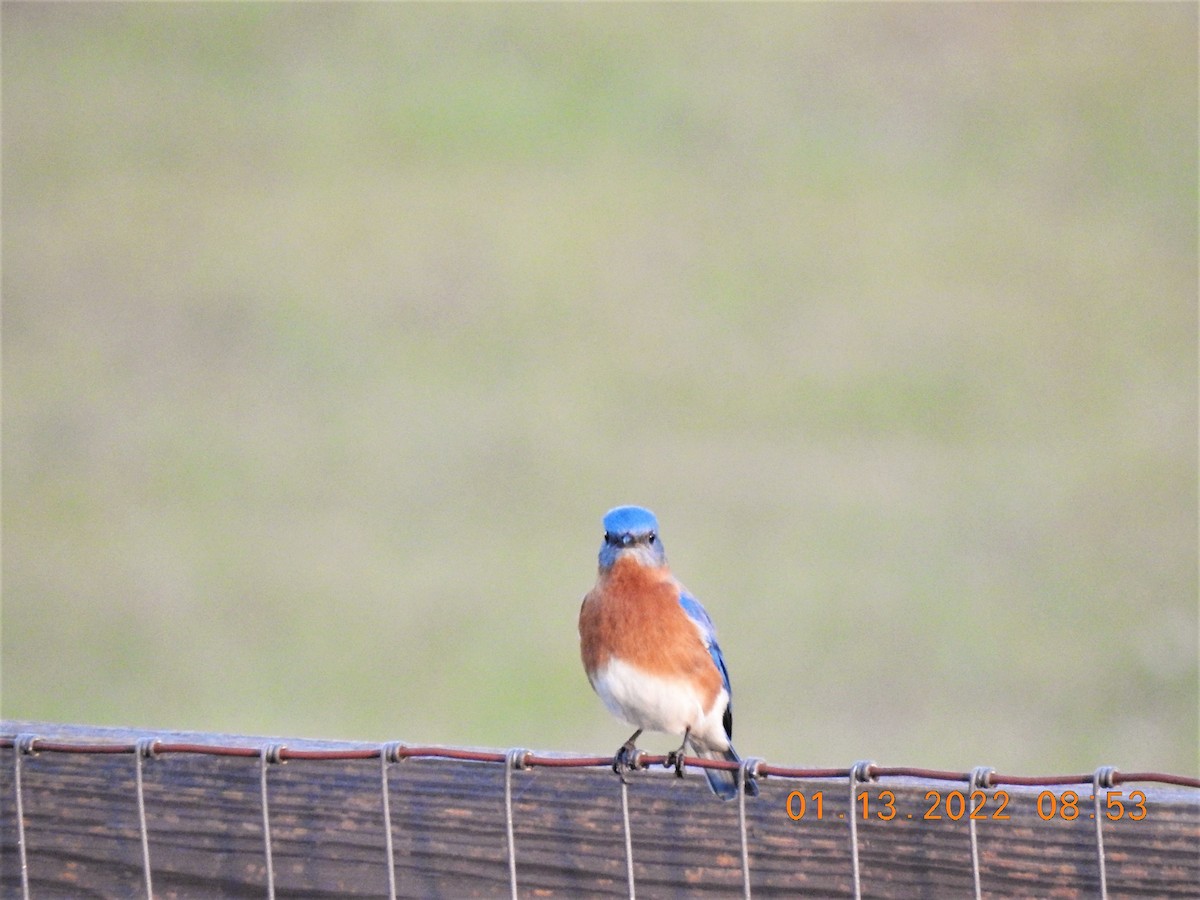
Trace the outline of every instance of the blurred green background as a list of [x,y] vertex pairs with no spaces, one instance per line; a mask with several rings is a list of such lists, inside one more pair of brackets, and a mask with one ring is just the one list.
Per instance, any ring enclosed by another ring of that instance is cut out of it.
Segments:
[[594,573],[604,511],[630,501],[656,510],[674,569],[715,617],[734,681],[738,749],[786,764],[988,765],[1037,775],[1115,765],[1197,772],[1197,8],[1195,4],[963,5],[3,5],[3,715],[85,723],[610,753],[628,734],[592,696],[577,656],[576,614]]

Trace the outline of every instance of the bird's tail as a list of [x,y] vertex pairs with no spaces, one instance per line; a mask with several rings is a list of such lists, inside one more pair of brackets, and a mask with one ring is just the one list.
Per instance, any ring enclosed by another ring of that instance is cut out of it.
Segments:
[[[704,773],[713,792],[723,800],[730,800],[737,797],[739,772],[721,769],[705,768]],[[740,763],[740,758],[731,746],[725,750],[716,750],[700,747],[689,741],[689,745],[694,754],[702,759],[723,760]],[[747,796],[757,796],[758,790],[755,780],[747,779],[745,787]]]

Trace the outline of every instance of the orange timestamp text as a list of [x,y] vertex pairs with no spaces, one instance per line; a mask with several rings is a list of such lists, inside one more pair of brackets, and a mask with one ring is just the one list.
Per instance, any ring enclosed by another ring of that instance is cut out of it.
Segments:
[[[926,807],[920,812],[904,814],[897,807],[897,798],[893,792],[885,789],[873,796],[866,790],[856,796],[854,815],[862,821],[872,820],[887,821],[919,818],[926,821],[994,820],[1005,821],[1011,818],[1007,811],[1011,798],[1006,790],[964,792],[957,789],[943,794],[940,790],[928,790],[925,795]],[[1057,792],[1045,789],[1036,798],[1036,812],[1043,821],[1057,819],[1072,821],[1081,817],[1095,819],[1095,795],[1084,797],[1072,790]],[[1122,791],[1108,791],[1101,796],[1100,814],[1112,822],[1125,818],[1134,821],[1144,820],[1148,814],[1146,795],[1139,789],[1126,794]],[[810,818],[823,819],[826,813],[824,791],[817,791],[808,796],[797,790],[788,794],[785,804],[787,815],[794,821]],[[836,818],[844,819],[847,812],[837,811]]]

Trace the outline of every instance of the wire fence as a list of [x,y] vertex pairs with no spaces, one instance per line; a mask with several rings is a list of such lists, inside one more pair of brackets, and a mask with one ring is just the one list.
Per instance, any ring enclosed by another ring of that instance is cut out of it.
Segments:
[[[1108,765],[1089,773],[1024,777],[1003,774],[982,766],[960,772],[859,761],[847,767],[799,768],[748,757],[742,764],[687,758],[689,768],[719,768],[737,773],[736,855],[721,841],[725,856],[736,858],[737,887],[723,876],[720,888],[725,893],[774,893],[782,887],[807,884],[819,894],[888,896],[885,883],[895,878],[877,879],[882,865],[899,860],[887,848],[904,837],[883,829],[889,822],[910,827],[908,837],[918,846],[945,822],[959,830],[966,824],[957,871],[969,866],[970,881],[960,885],[978,898],[1004,883],[1021,882],[1012,860],[981,852],[980,832],[989,831],[987,848],[995,848],[1000,823],[1018,823],[1025,840],[1044,850],[1046,839],[1062,840],[1055,827],[1072,829],[1068,844],[1077,850],[1082,826],[1089,833],[1090,859],[1074,858],[1079,896],[1109,897],[1110,849],[1106,851],[1105,836],[1119,835],[1123,844],[1114,859],[1127,863],[1130,841],[1160,854],[1175,872],[1175,882],[1158,877],[1146,888],[1180,896],[1194,895],[1200,882],[1200,778],[1159,772],[1122,772]],[[401,875],[412,863],[400,858],[393,805],[405,805],[406,815],[422,804],[438,807],[437,785],[425,786],[435,792],[430,796],[415,781],[408,790],[397,790],[393,767],[407,761],[453,763],[460,783],[473,783],[479,796],[496,789],[479,781],[479,764],[492,771],[501,767],[500,810],[508,893],[517,898],[523,890],[544,893],[554,887],[544,882],[542,866],[519,867],[518,838],[522,811],[531,822],[545,816],[539,805],[573,797],[557,787],[539,801],[529,796],[517,773],[567,770],[590,772],[582,794],[597,797],[617,788],[622,879],[610,867],[597,884],[632,897],[677,889],[688,882],[686,877],[669,890],[661,874],[637,863],[644,852],[652,856],[646,835],[654,833],[631,825],[631,799],[656,786],[648,810],[669,816],[673,807],[698,817],[701,829],[729,816],[720,802],[694,793],[671,795],[674,777],[635,778],[630,785],[612,773],[613,757],[546,754],[520,748],[503,751],[412,745],[395,741],[376,745],[322,745],[310,741],[283,742],[201,735],[202,740],[181,739],[180,735],[129,733],[126,741],[82,736],[40,737],[31,730],[0,734],[0,749],[9,751],[18,880],[6,866],[0,877],[26,900],[37,895],[30,860],[39,851],[26,822],[32,791],[27,781],[42,754],[75,761],[75,766],[56,770],[59,778],[75,779],[74,790],[85,795],[89,789],[111,802],[132,774],[141,888],[146,897],[187,895],[177,888],[155,894],[156,859],[164,853],[147,816],[147,773],[170,757],[255,760],[262,883],[239,883],[237,890],[274,899],[279,893],[306,894],[297,880],[295,831],[306,827],[302,808],[307,804],[312,816],[339,803],[338,792],[291,780],[310,801],[288,817],[291,833],[286,854],[290,887],[280,891],[278,835],[273,837],[272,783],[285,762],[353,766],[355,781],[341,784],[344,799],[368,792],[362,783],[364,765],[374,763],[378,808],[375,831],[381,832],[387,897],[424,893],[420,885],[405,885]],[[842,831],[849,863],[841,873],[828,872],[828,828],[811,829],[824,850],[811,860],[812,872],[804,872],[803,853],[779,853],[781,841],[795,843],[800,832],[787,833],[790,826],[832,822]],[[231,792],[228,775],[159,786],[157,803],[179,803],[187,788],[193,800],[207,790]],[[592,809],[556,829],[569,838],[576,828],[596,830]],[[55,826],[53,815],[70,804],[42,802],[40,835]],[[634,768],[644,770],[672,765],[666,756],[639,753]],[[90,774],[82,764],[87,758],[106,757],[110,762],[101,772],[90,772],[105,788],[85,783]],[[800,878],[779,877],[779,861],[801,859]],[[774,790],[747,802],[746,782],[753,780]],[[249,790],[238,789],[243,833],[248,827]],[[451,801],[449,820],[477,832],[479,822],[466,821]],[[38,872],[47,887],[61,874],[42,867]],[[187,836],[188,828],[174,829],[170,846]],[[493,879],[475,887],[493,894],[499,887]],[[1046,878],[1030,854],[1031,874]],[[553,854],[545,833],[538,835],[544,851]],[[1136,826],[1153,819],[1158,825],[1153,831]],[[487,836],[468,847],[491,847]],[[372,830],[355,818],[353,831]],[[683,876],[697,868],[684,858]],[[912,887],[911,879],[899,879],[902,892]],[[0,837],[9,860],[7,830]],[[868,881],[864,869],[871,868],[875,881]],[[928,869],[943,864],[926,859]]]

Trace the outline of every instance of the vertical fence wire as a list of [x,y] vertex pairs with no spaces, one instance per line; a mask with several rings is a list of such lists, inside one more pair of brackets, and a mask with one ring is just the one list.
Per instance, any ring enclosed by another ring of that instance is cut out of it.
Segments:
[[27,847],[24,823],[24,812],[22,778],[22,758],[26,755],[34,755],[33,743],[38,739],[33,734],[18,734],[14,742],[14,779],[15,809],[17,821],[17,833],[19,862],[23,900],[30,900],[30,893],[27,858]]
[[871,781],[870,768],[874,765],[874,761],[862,760],[856,762],[851,768],[849,774],[849,818],[854,900],[861,900],[861,882],[856,820],[857,820],[856,803],[856,795],[858,783]]
[[399,752],[403,745],[399,742],[390,742],[383,745],[380,750],[382,805],[382,811],[384,822],[385,846],[389,893],[389,900],[396,900],[397,894],[393,833],[390,804],[388,771],[391,764],[399,760]]
[[746,900],[751,900],[751,887],[748,834],[745,808],[747,783],[751,780],[757,778],[759,764],[764,760],[754,757],[749,757],[742,761],[738,771],[738,791],[739,825],[741,849],[741,860],[743,880],[743,895]]
[[1095,824],[1100,896],[1101,900],[1107,900],[1106,854],[1104,848],[1103,838],[1102,813],[1100,801],[1100,788],[1111,789],[1114,784],[1114,778],[1117,772],[1116,768],[1111,766],[1102,766],[1095,771],[1093,778],[1093,812]]
[[624,778],[620,778],[620,784],[622,813],[628,894],[630,900],[635,900],[635,881],[628,797],[628,785]]
[[145,889],[147,900],[153,900],[152,874],[148,838],[148,828],[144,796],[143,773],[143,759],[155,758],[157,740],[153,738],[142,738],[137,741],[134,755],[135,765],[136,794],[141,845]]
[[275,900],[275,886],[268,793],[268,779],[267,774],[269,765],[281,762],[282,745],[270,744],[262,747],[260,754],[260,782],[265,861],[267,884],[267,893],[269,900]]
[[518,886],[516,869],[515,845],[512,800],[512,773],[514,769],[524,769],[530,751],[523,749],[510,749],[506,755],[504,786],[507,847],[510,888],[510,894],[513,900],[518,900]]
[[[968,821],[974,892],[975,900],[982,900],[981,881],[977,834],[975,818],[970,811],[970,798],[968,804]],[[991,779],[995,771],[992,767],[976,766],[970,773],[968,797],[972,797],[976,790],[984,790],[991,786]]]

